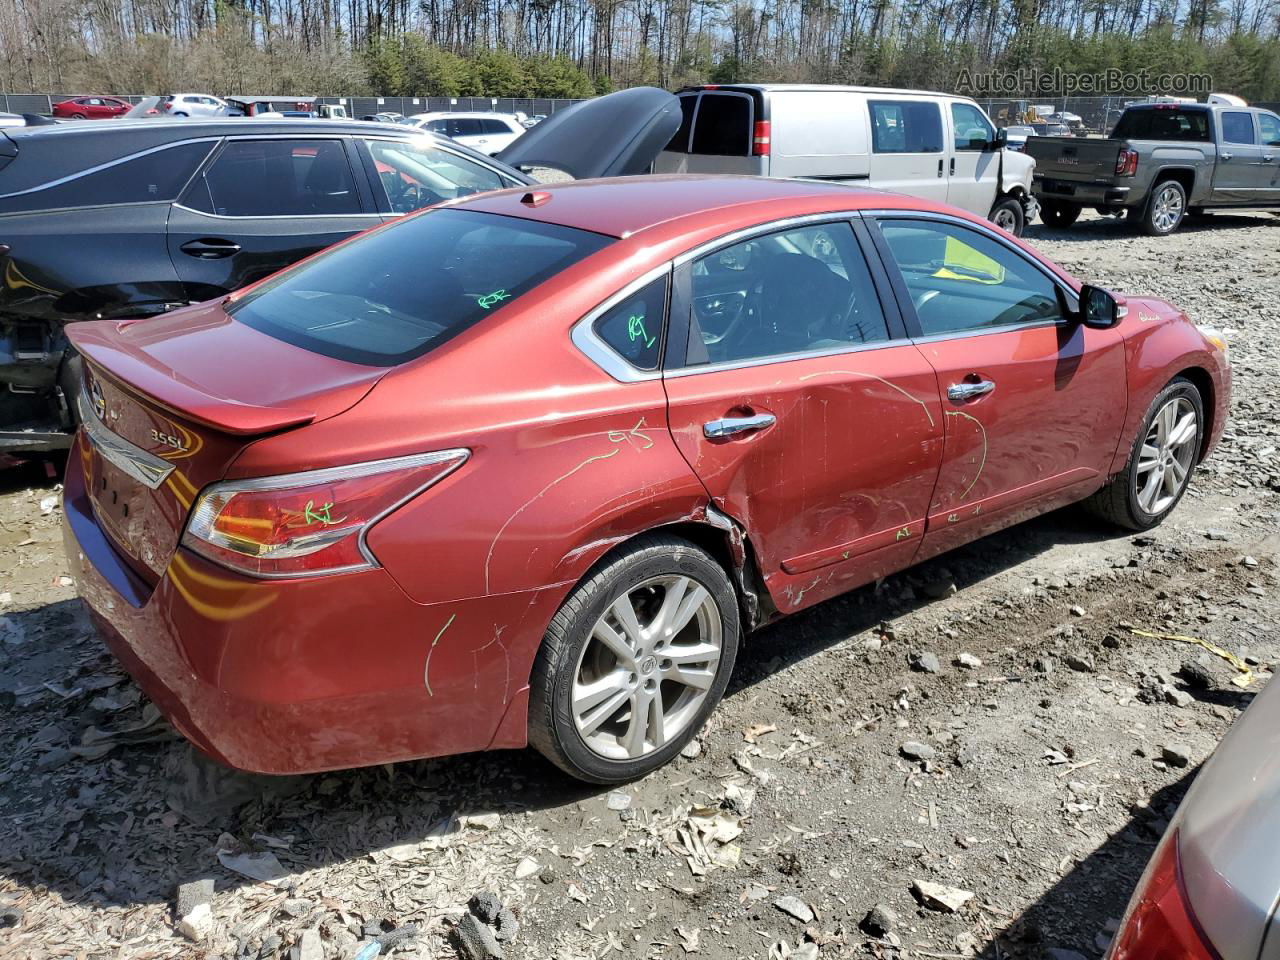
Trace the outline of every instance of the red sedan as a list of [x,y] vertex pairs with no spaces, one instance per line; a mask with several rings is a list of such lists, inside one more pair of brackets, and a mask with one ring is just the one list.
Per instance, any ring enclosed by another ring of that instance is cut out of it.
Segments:
[[125,101],[109,97],[80,97],[59,102],[53,105],[52,111],[53,117],[76,119],[106,119],[120,117],[129,111],[131,104]]
[[72,325],[68,334],[87,361],[82,420],[65,481],[66,543],[75,578],[106,641],[177,728],[208,753],[235,767],[274,773],[313,771],[531,743],[567,772],[592,782],[626,781],[667,762],[700,728],[725,690],[740,640],[749,630],[1036,514],[1088,497],[1100,514],[1132,530],[1154,527],[1172,510],[1225,426],[1231,381],[1224,343],[1160,299],[1119,298],[1079,283],[1017,240],[978,219],[920,200],[822,183],[744,178],[642,177],[493,192],[444,205],[352,239],[232,296],[152,319]]

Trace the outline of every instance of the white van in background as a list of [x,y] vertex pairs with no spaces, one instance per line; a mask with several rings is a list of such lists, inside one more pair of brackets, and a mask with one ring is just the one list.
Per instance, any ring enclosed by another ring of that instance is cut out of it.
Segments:
[[821,179],[874,187],[950,204],[987,218],[1017,236],[1038,209],[1031,190],[1034,159],[1003,149],[1005,140],[975,100],[952,95],[893,89],[813,85],[737,84],[690,87],[678,92],[683,116],[681,127],[654,164],[656,173],[719,173]]

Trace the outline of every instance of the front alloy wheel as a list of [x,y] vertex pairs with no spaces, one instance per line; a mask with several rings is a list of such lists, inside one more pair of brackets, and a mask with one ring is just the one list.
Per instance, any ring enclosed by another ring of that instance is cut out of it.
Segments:
[[736,655],[740,627],[737,597],[725,569],[709,554],[686,539],[654,533],[633,540],[602,561],[569,595],[549,626],[535,662],[530,682],[528,742],[573,777],[595,783],[617,783],[638,778],[667,763],[696,735],[724,693]]
[[1176,397],[1166,402],[1158,411],[1141,448],[1134,477],[1135,491],[1139,506],[1147,513],[1153,515],[1162,514],[1176,502],[1185,487],[1195,459],[1199,428],[1199,416],[1187,397]]

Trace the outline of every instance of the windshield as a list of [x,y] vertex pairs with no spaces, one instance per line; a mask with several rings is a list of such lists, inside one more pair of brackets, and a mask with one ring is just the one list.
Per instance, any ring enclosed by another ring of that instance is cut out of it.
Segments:
[[1116,139],[1169,140],[1208,142],[1211,138],[1209,130],[1208,113],[1204,110],[1157,107],[1127,110],[1120,119],[1112,135]]
[[585,231],[540,222],[464,210],[431,210],[343,245],[281,273],[227,308],[237,321],[276,338],[335,359],[378,366],[393,366],[421,355],[575,263],[607,246],[613,238]]

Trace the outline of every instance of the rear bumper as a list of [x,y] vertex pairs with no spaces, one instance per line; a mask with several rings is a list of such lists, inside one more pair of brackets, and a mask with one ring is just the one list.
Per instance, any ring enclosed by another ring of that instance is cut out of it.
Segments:
[[524,744],[528,677],[533,655],[564,591],[551,589],[425,605],[410,600],[383,569],[292,581],[257,581],[238,576],[180,547],[154,589],[141,582],[124,563],[98,525],[84,489],[81,440],[76,437],[64,486],[64,542],[71,572],[102,639],[175,727],[201,750],[229,766],[260,773],[289,775]]
[[1042,203],[1047,200],[1061,201],[1078,204],[1082,206],[1126,206],[1135,201],[1131,200],[1132,189],[1128,186],[1119,186],[1106,182],[1075,181],[1039,175],[1035,175],[1033,182],[1033,191]]

